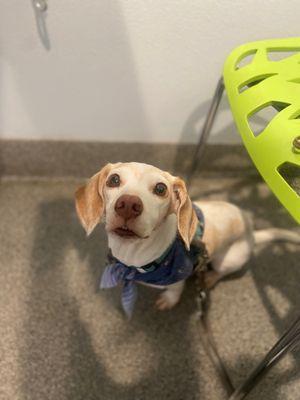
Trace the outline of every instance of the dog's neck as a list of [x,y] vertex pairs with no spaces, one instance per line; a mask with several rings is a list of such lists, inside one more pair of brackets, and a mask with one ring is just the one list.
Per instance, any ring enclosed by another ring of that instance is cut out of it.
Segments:
[[177,229],[177,218],[175,214],[170,214],[157,229],[155,229],[147,239],[123,239],[115,234],[108,234],[108,245],[112,252],[112,255],[126,265],[129,266],[141,267],[159,258],[167,249],[176,237]]

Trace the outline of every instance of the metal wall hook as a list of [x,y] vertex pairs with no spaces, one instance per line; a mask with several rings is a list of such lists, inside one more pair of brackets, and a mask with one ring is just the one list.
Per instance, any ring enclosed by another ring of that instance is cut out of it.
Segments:
[[48,7],[47,2],[47,0],[33,0],[33,4],[36,10],[41,12],[45,12],[46,11]]
[[48,15],[47,11],[48,7],[48,1],[46,0],[31,0],[31,2],[34,12],[36,22],[37,30],[39,37],[45,49],[49,51],[51,47],[46,23],[46,19]]

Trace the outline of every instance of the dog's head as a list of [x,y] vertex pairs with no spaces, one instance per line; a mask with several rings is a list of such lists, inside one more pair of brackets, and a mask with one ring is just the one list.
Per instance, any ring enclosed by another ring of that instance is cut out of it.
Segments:
[[157,168],[147,164],[131,162],[133,163],[124,163],[108,164],[90,179],[87,184],[76,191],[76,208],[80,221],[89,235],[104,215],[106,227],[108,234],[117,235],[125,240],[146,239],[166,218],[169,214],[176,213],[178,230],[188,250],[197,226],[197,218],[183,180]]

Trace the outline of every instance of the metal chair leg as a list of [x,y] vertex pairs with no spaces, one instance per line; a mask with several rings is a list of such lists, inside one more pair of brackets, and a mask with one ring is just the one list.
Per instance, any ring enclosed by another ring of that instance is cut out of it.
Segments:
[[209,110],[204,123],[199,139],[195,152],[192,158],[191,167],[187,177],[187,184],[189,184],[191,180],[194,171],[197,165],[198,159],[200,159],[203,153],[205,145],[212,128],[217,112],[224,90],[224,86],[223,77],[221,77],[218,82]]

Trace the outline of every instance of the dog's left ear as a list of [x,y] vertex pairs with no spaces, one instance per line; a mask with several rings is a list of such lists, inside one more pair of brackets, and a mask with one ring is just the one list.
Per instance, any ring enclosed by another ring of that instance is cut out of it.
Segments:
[[105,184],[106,179],[111,169],[112,164],[106,164],[98,173],[91,177],[86,185],[78,188],[75,194],[75,202],[77,214],[83,227],[89,235],[100,221],[104,211],[105,205],[103,194],[103,188]]
[[198,220],[197,216],[192,205],[192,202],[188,194],[186,186],[183,180],[179,178],[175,178],[173,185],[174,195],[175,196],[174,203],[175,212],[177,215],[177,224],[179,233],[181,237],[185,244],[186,249],[189,250],[190,248],[190,244],[195,234],[197,228]]

